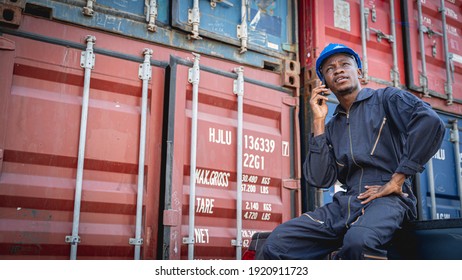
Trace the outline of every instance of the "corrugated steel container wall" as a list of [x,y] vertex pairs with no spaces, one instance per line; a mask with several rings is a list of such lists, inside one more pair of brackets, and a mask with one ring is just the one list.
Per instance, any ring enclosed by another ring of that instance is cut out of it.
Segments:
[[[188,82],[188,73],[193,55],[189,52],[173,49],[91,28],[83,28],[49,19],[50,11],[42,7],[28,6],[17,25],[0,26],[1,60],[5,65],[1,70],[0,101],[0,151],[2,156],[0,174],[0,254],[2,259],[69,259],[70,245],[64,240],[72,231],[78,145],[84,69],[80,67],[81,52],[86,49],[84,38],[88,35],[95,36],[95,66],[92,70],[79,235],[81,239],[77,253],[77,259],[133,259],[134,247],[128,243],[135,235],[140,117],[142,82],[138,76],[144,48],[152,49],[152,78],[149,83],[146,153],[142,216],[142,258],[186,258],[188,246],[182,242],[188,233],[189,181],[189,151],[191,116],[191,86]],[[254,231],[267,231],[300,212],[298,198],[300,172],[297,117],[298,107],[296,89],[280,87],[285,83],[281,73],[245,66],[244,73],[243,211],[242,237],[245,250]],[[195,203],[195,258],[210,259],[231,259],[236,257],[236,249],[230,242],[236,238],[236,95],[232,92],[236,74],[231,70],[243,65],[202,55],[199,94],[199,116],[196,177],[197,191]],[[49,4],[57,14],[74,13],[72,5],[54,1],[32,1],[41,4]],[[102,5],[113,3],[100,1]]]
[[[81,50],[85,48],[84,38],[91,31],[24,15],[19,30],[2,30],[2,41],[8,42],[12,48],[1,50],[2,108],[2,120],[0,133],[1,147],[3,154],[0,178],[0,246],[1,258],[39,258],[46,259],[69,258],[70,245],[65,242],[65,237],[71,234],[72,228],[82,92],[84,71],[80,66]],[[136,60],[142,61],[143,44],[105,34],[94,32],[99,50],[107,50],[106,54],[96,52],[95,66],[91,76],[90,93],[80,224],[80,243],[78,253],[78,259],[105,258],[132,259],[134,249],[127,241],[135,236],[134,229],[137,192],[138,156],[139,146],[141,81],[138,77],[139,64]],[[154,66],[152,81],[149,87],[149,110],[147,131],[148,135],[145,173],[144,226],[144,258],[155,258],[158,211],[162,118],[165,69]]]
[[[247,33],[238,38],[238,25],[241,25],[241,0],[213,1],[198,1],[197,17],[194,17],[193,1],[165,0],[158,0],[155,7],[146,7],[150,2],[140,1],[110,0],[92,1],[91,5],[79,1],[39,0],[28,0],[26,7],[30,12],[48,16],[57,20],[120,34],[176,48],[202,53],[208,55],[262,68],[282,70],[285,60],[297,61],[294,17],[295,9],[294,0],[287,1],[273,0],[259,0],[247,1],[248,5],[245,10],[246,14]],[[241,37],[247,38],[248,47],[246,52],[241,54]],[[198,40],[191,37],[194,23],[197,23]]]
[[[462,1],[458,0],[447,1],[435,0],[420,0],[421,9],[419,9],[419,1],[401,1],[404,22],[403,27],[406,69],[406,83],[408,88],[423,95],[426,101],[432,104],[434,108],[457,114],[462,114],[462,66]],[[444,13],[440,12],[444,9]]]
[[462,203],[459,191],[462,190],[460,178],[457,178],[457,174],[462,175],[456,167],[460,167],[460,123],[461,117],[442,113],[438,114],[446,124],[446,131],[441,149],[435,155],[431,161],[432,166],[426,165],[426,169],[420,176],[420,205],[421,216],[423,220],[434,219],[452,219],[461,217],[461,207]]
[[[306,72],[305,80],[309,81],[317,77],[312,68],[316,60],[323,48],[332,42],[342,43],[346,44],[356,51],[362,58],[364,71],[367,66],[367,80],[363,80],[367,86],[375,88],[385,85],[393,85],[394,80],[400,85],[404,85],[404,66],[401,29],[400,30],[401,14],[398,2],[391,8],[390,1],[364,1],[363,6],[360,1],[330,0],[326,1],[301,1],[300,8],[301,17],[300,28],[300,37],[304,41],[300,47],[301,63]],[[396,56],[393,55],[393,42],[397,43]],[[361,25],[361,17],[364,17],[364,26]],[[395,69],[393,66],[396,59]],[[392,41],[390,36],[394,36]]]
[[[249,1],[249,5],[245,9],[247,16],[246,24],[248,25],[248,47],[266,53],[273,53],[277,55],[284,55],[287,43],[294,41],[291,34],[294,32],[291,22],[293,22],[293,13],[289,11],[294,4],[294,1],[255,0]],[[218,2],[214,5],[209,1],[199,1],[199,7],[201,20],[199,28],[201,36],[212,38],[239,46],[241,45],[240,34],[237,33],[242,23],[241,0],[230,0],[228,1]],[[193,1],[188,1],[174,0],[172,3],[172,25],[182,30],[191,31],[191,27],[189,13],[183,12],[193,9]]]

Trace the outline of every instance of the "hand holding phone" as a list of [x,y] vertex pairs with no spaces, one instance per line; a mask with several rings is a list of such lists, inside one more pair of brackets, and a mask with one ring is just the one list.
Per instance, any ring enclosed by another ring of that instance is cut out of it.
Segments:
[[314,136],[321,135],[325,130],[325,123],[328,111],[328,107],[327,103],[328,99],[327,95],[330,95],[330,90],[324,85],[320,82],[318,82],[318,86],[313,89],[311,93],[310,103],[311,107],[312,117],[312,132]]
[[325,84],[321,84],[323,83],[319,80],[318,85],[317,87],[313,89],[312,94],[312,98],[314,94],[315,95],[319,95],[327,98],[318,98],[318,104],[321,105],[323,104],[323,101],[327,101],[328,100],[327,96],[331,93],[329,89],[327,88]]

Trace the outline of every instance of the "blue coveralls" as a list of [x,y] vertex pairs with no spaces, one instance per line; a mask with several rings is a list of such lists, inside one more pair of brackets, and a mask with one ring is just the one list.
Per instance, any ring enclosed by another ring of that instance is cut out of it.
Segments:
[[[325,133],[310,139],[309,149],[303,169],[307,181],[310,186],[325,188],[332,186],[337,180],[344,185],[345,192],[337,192],[333,198],[333,202],[280,225],[269,236],[263,249],[264,259],[321,259],[331,252],[341,247],[336,257],[343,259],[363,259],[369,255],[386,257],[386,247],[395,231],[399,229],[404,219],[412,219],[416,217],[416,199],[412,192],[409,177],[423,170],[423,165],[434,155],[441,145],[445,129],[444,124],[430,106],[410,93],[396,88],[372,89],[364,88],[359,93],[348,114],[339,104],[333,117],[326,126]],[[408,176],[402,190],[410,196],[391,195],[373,200],[366,205],[362,205],[357,197],[369,185],[383,185],[390,181],[393,173],[402,173]]]

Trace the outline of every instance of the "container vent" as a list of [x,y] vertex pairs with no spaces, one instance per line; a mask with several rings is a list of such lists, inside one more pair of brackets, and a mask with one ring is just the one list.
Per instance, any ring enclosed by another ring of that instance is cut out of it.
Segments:
[[267,70],[269,70],[275,72],[280,72],[281,70],[281,66],[277,64],[266,61],[264,61],[264,63],[263,68]]
[[38,6],[40,5],[31,4],[27,3],[25,7],[24,14],[26,14],[44,18],[49,19],[53,18],[52,17],[52,9],[48,7]]

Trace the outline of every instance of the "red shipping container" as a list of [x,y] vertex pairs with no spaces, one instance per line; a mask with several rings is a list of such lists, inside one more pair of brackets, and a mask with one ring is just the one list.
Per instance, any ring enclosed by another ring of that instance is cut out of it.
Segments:
[[458,114],[462,113],[462,14],[462,1],[420,0],[422,1],[402,1],[402,7],[406,22],[403,26],[406,68],[407,74],[406,78],[408,87],[422,95],[426,101],[431,103],[434,108]]
[[[76,259],[133,259],[136,221],[140,119],[142,88],[139,72],[145,47],[152,49],[152,76],[148,84],[146,155],[145,159],[141,225],[141,259],[168,258],[187,259],[188,246],[182,242],[188,235],[190,158],[191,88],[187,78],[193,54],[117,35],[24,15],[18,29],[2,28],[0,56],[3,66],[0,73],[0,259],[69,259],[72,237],[77,162],[84,73],[81,62],[87,34],[96,37],[94,49],[95,61],[91,74],[82,195]],[[298,191],[300,174],[297,115],[298,104],[295,90],[281,87],[281,74],[246,66],[244,70],[243,200],[242,251],[247,247],[253,231],[270,231],[278,224],[299,213]],[[200,61],[199,114],[196,179],[197,187],[194,209],[196,220],[194,235],[196,259],[232,259],[237,257],[236,247],[231,243],[238,233],[236,229],[236,138],[237,96],[233,93],[236,75],[232,70],[242,65],[202,56]]]

